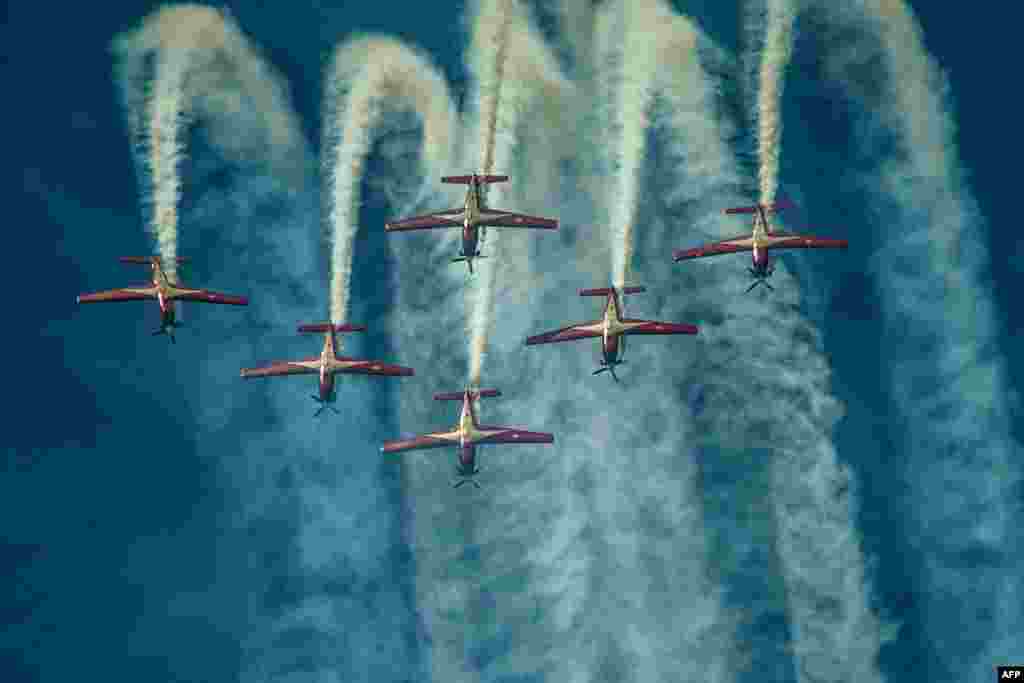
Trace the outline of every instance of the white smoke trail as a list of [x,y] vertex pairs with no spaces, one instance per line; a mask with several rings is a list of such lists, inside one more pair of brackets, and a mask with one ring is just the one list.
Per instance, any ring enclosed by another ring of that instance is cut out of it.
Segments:
[[329,184],[328,203],[332,239],[330,296],[331,320],[338,324],[347,321],[354,240],[358,229],[360,201],[360,184],[374,129],[380,123],[382,103],[386,102],[409,107],[422,118],[423,131],[422,164],[427,170],[443,168],[452,155],[454,115],[446,82],[427,58],[390,37],[364,37],[346,42],[335,51],[325,82],[324,177]]
[[[621,386],[591,381],[593,348],[532,348],[520,363],[529,362],[524,376],[541,378],[515,412],[558,431],[558,460],[539,477],[546,493],[563,488],[556,532],[545,537],[534,558],[535,589],[552,598],[554,645],[551,654],[553,679],[583,682],[600,678],[630,681],[722,681],[731,679],[732,626],[722,611],[718,588],[709,576],[694,462],[685,444],[690,440],[690,421],[681,413],[674,381],[686,373],[694,340],[680,338],[632,345],[630,373]],[[657,61],[672,12],[661,3],[620,3],[601,6],[595,18],[595,86],[583,89],[597,97],[583,106],[597,109],[598,127],[580,127],[586,137],[576,137],[575,147],[603,151],[612,158],[598,161],[593,170],[608,169],[594,212],[610,229],[612,263],[597,236],[605,230],[564,220],[578,235],[570,254],[556,252],[537,259],[529,280],[539,289],[524,312],[536,330],[596,317],[600,310],[592,300],[573,306],[573,290],[606,281],[610,264],[614,284],[621,285],[627,277],[635,239],[642,237],[646,245],[670,238],[664,223],[635,236],[640,180],[653,85],[660,70],[682,68]],[[666,311],[653,291],[632,305],[654,310],[658,318],[682,316],[678,308]],[[671,276],[667,262],[647,261],[641,253],[643,271],[658,283]],[[529,480],[518,486],[521,496],[533,483]],[[530,146],[528,154],[543,154],[541,146]],[[683,347],[666,352],[661,343]]]
[[[407,456],[406,483],[412,510],[411,542],[415,550],[418,598],[427,636],[433,643],[430,662],[432,679],[469,681],[543,666],[550,646],[540,634],[549,632],[547,621],[527,630],[531,612],[529,568],[525,551],[546,535],[547,521],[521,505],[516,513],[503,498],[505,469],[495,457],[531,458],[548,453],[544,448],[511,447],[483,449],[481,468],[496,475],[484,475],[485,495],[476,495],[467,487],[453,493],[449,478],[451,453],[443,451]],[[490,188],[498,208],[523,210],[517,203],[521,186],[533,179],[522,176],[523,158],[517,143],[525,126],[558,129],[556,122],[566,84],[562,81],[549,54],[519,6],[512,8],[506,50],[505,77],[495,130],[494,171],[511,175],[510,192],[499,184]],[[443,383],[434,390],[447,390],[462,374],[460,349],[466,349],[464,328],[456,324],[462,312],[464,280],[462,272],[446,277],[448,255],[435,252],[426,258],[409,250],[401,252],[402,274],[398,282],[400,317],[396,316],[393,330],[425,364],[430,364]],[[525,301],[524,292],[532,283],[523,275],[530,247],[538,240],[552,240],[552,235],[516,231],[502,236],[499,250],[491,232],[486,249],[491,261],[500,263],[493,280],[501,302]],[[516,365],[502,362],[509,347],[519,349],[527,327],[520,325],[510,332],[505,322],[519,319],[524,306],[504,306],[495,320],[483,384],[503,389],[507,396],[519,394]],[[403,432],[420,431],[452,422],[458,406],[442,405],[427,413],[422,396],[400,396]],[[493,45],[475,37],[467,58],[473,73],[482,73],[487,60],[494,60]],[[507,397],[480,405],[489,414],[495,409],[508,417],[501,421],[546,430],[547,424],[527,424],[530,415],[514,415],[506,409]],[[473,19],[479,35],[488,35],[483,16],[493,5],[479,7]],[[467,139],[481,141],[484,116],[477,124],[468,126]],[[523,512],[531,517],[510,529],[509,522]],[[471,148],[464,159],[480,159],[484,151]],[[560,140],[548,150],[563,149],[568,142]],[[546,508],[538,505],[536,514],[543,516]],[[525,649],[539,656],[524,658]],[[545,119],[537,120],[536,111],[543,112]],[[538,176],[550,177],[550,167]],[[401,250],[406,243],[392,242]]]
[[[843,409],[828,391],[829,368],[821,352],[818,332],[799,313],[798,283],[779,262],[775,275],[782,278],[771,298],[744,297],[744,272],[736,263],[692,262],[676,270],[699,287],[687,292],[706,319],[701,333],[705,340],[693,373],[703,382],[706,401],[697,430],[708,435],[706,444],[720,449],[720,458],[734,458],[741,468],[752,450],[772,453],[770,492],[776,527],[774,536],[786,590],[786,607],[792,624],[797,675],[799,681],[879,681],[877,662],[881,630],[876,616],[870,611],[864,560],[856,532],[853,487],[849,471],[838,462],[831,440],[832,427]],[[699,70],[673,70],[668,62],[661,73],[675,78],[666,84],[667,123],[677,140],[678,177],[668,199],[673,206],[687,207],[684,216],[696,218],[696,230],[685,238],[687,244],[719,239],[737,231],[719,219],[722,202],[738,201],[739,176],[722,143],[727,131],[695,112],[715,111],[711,85]],[[663,55],[685,55],[684,48],[664,46]],[[750,611],[781,609],[779,604],[749,606]],[[692,44],[692,33],[680,35]]]
[[645,148],[648,111],[652,96],[652,85],[659,68],[661,57],[649,31],[665,19],[670,12],[664,5],[656,0],[639,0],[616,3],[622,15],[623,37],[620,55],[622,73],[616,91],[615,152],[612,163],[613,185],[609,190],[613,202],[609,211],[610,228],[616,236],[613,240],[613,280],[616,287],[625,287],[632,258],[634,225],[639,195],[638,181]]
[[[252,95],[268,105],[281,100],[280,87],[273,79],[263,78],[261,63],[230,22],[224,23],[220,14],[211,8],[186,4],[159,11],[141,28],[117,39],[112,46],[118,60],[117,70],[133,145],[138,156],[141,185],[148,188],[148,201],[152,203],[151,229],[157,240],[165,271],[172,280],[176,280],[179,206],[181,192],[180,163],[186,145],[181,135],[193,109],[233,112],[238,106],[209,90],[211,75],[221,71],[209,69],[209,61],[216,52],[231,52],[240,70],[249,72],[239,77],[254,89]],[[276,153],[293,154],[304,147],[278,115],[270,124],[270,135],[283,136],[275,140]],[[142,55],[154,55],[151,74]],[[224,142],[222,134],[217,141]]]
[[[152,68],[148,70],[141,61],[121,59],[118,64],[123,99],[139,173],[140,185],[145,188],[144,202],[150,204],[149,228],[156,240],[165,272],[173,282],[177,279],[178,214],[181,184],[179,164],[184,150],[182,135],[191,102],[185,90],[198,45],[193,37],[170,29],[170,25],[181,22],[193,28],[205,22],[202,17],[186,12],[165,15],[158,22],[162,28],[155,28],[146,38],[145,50],[155,55]],[[127,44],[115,43],[114,50],[122,55],[128,50]]]
[[777,191],[782,123],[781,109],[785,70],[789,62],[792,49],[795,11],[791,0],[767,0],[767,14],[764,45],[762,49],[758,95],[758,136],[760,203],[769,204],[773,202]]
[[[860,147],[877,163],[876,175],[865,177],[881,247],[873,267],[885,316],[886,348],[896,409],[905,421],[911,543],[923,566],[920,617],[932,655],[935,679],[973,683],[991,679],[993,662],[1007,661],[1024,648],[1024,566],[1018,549],[1024,545],[1024,515],[1018,493],[1021,485],[1020,446],[1012,436],[1005,362],[998,346],[993,300],[985,281],[988,257],[984,243],[983,221],[957,156],[954,116],[947,99],[948,83],[925,47],[922,32],[910,8],[901,0],[862,0],[840,8],[823,2],[822,9],[843,32],[846,43],[831,42],[827,63],[832,75],[847,86],[869,118],[858,131]],[[871,87],[862,78],[870,69]],[[894,136],[895,142],[883,139],[885,132]],[[885,78],[877,78],[880,64]]]
[[[506,65],[508,33],[513,11],[513,0],[483,0],[478,10],[470,53],[478,58],[473,63],[479,83],[481,142],[481,174],[491,174],[493,170],[497,129],[499,124],[499,113],[502,109],[501,102],[502,86]],[[478,277],[467,290],[468,303],[473,309],[470,319],[470,360],[469,383],[479,387],[482,361],[486,347],[491,318],[495,269],[497,265],[493,260],[482,267]],[[493,194],[485,187],[480,191],[489,197]],[[514,126],[514,122],[505,120],[501,124]],[[492,195],[500,195],[499,190]]]
[[[197,371],[202,392],[197,399],[200,453],[216,462],[228,480],[226,495],[238,504],[224,513],[225,524],[239,527],[224,535],[236,555],[261,558],[235,579],[245,581],[244,596],[237,607],[247,635],[241,651],[242,681],[327,680],[406,680],[418,678],[417,649],[402,626],[413,620],[392,549],[399,532],[393,501],[372,452],[379,438],[367,396],[346,382],[339,387],[339,402],[346,407],[327,430],[310,429],[309,385],[281,383],[239,386],[238,368],[278,358],[294,358],[298,348],[288,327],[322,307],[323,287],[319,287],[316,186],[312,155],[278,76],[235,25],[210,8],[185,6],[163,10],[117,42],[128,102],[138,101],[136,88],[148,57],[171,35],[192,41],[195,59],[184,90],[205,154],[189,160],[195,196],[187,220],[206,242],[227,247],[203,251],[215,272],[247,283],[254,295],[235,334],[211,345]],[[240,437],[244,458],[222,458],[239,447]],[[339,445],[337,431],[351,435]],[[203,314],[214,319],[220,306]]]
[[184,146],[181,137],[184,114],[184,83],[189,65],[191,53],[187,46],[168,45],[159,50],[153,89],[148,108],[149,132],[148,159],[152,190],[153,212],[151,228],[158,240],[160,255],[166,273],[171,281],[176,281],[178,216],[178,204],[180,200],[180,181],[178,165]]

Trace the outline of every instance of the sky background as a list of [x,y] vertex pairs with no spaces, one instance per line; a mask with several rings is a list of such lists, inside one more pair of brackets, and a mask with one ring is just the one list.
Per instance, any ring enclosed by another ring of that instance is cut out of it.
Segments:
[[[59,9],[41,3],[15,2],[8,7],[4,44],[7,85],[8,232],[15,237],[5,273],[18,295],[8,297],[8,403],[0,511],[5,587],[0,667],[4,681],[63,681],[95,674],[112,681],[430,681],[443,645],[415,586],[425,563],[422,535],[408,539],[422,481],[409,468],[450,469],[450,455],[384,464],[375,449],[383,439],[442,426],[455,417],[450,405],[424,410],[415,422],[397,419],[396,392],[457,391],[464,380],[459,359],[418,365],[388,327],[403,322],[395,280],[404,268],[378,227],[391,212],[382,190],[367,182],[355,255],[352,320],[372,328],[352,353],[417,367],[410,380],[340,382],[339,415],[313,420],[312,379],[251,384],[238,379],[239,367],[318,353],[322,341],[293,334],[295,324],[321,320],[327,309],[327,257],[317,175],[324,68],[333,46],[360,32],[388,33],[427,52],[442,71],[458,104],[470,94],[463,52],[469,32],[462,3],[398,8],[389,3],[234,3],[232,10],[246,36],[282,75],[308,147],[288,173],[246,152],[236,159],[218,152],[215,135],[199,124],[188,139],[179,252],[194,259],[183,281],[253,298],[250,308],[187,307],[176,347],[148,335],[158,322],[155,307],[131,304],[77,309],[74,295],[146,280],[115,257],[153,253],[114,74],[111,42],[160,5],[114,1]],[[839,460],[852,468],[855,528],[870,572],[870,609],[902,627],[880,650],[878,669],[887,681],[916,666],[947,682],[980,680],[966,662],[989,646],[991,614],[964,614],[978,583],[980,611],[995,609],[985,584],[1004,560],[968,548],[951,560],[960,578],[942,592],[922,587],[932,539],[957,531],[928,526],[926,488],[914,473],[919,454],[904,439],[907,417],[894,417],[890,370],[910,354],[886,325],[874,275],[881,227],[857,178],[874,163],[859,153],[849,131],[865,116],[842,99],[839,85],[824,78],[822,35],[799,29],[785,90],[781,183],[802,205],[797,222],[852,241],[848,253],[786,259],[804,293],[800,310],[821,329],[821,350],[831,367],[832,394],[846,406],[833,437]],[[1012,295],[1024,284],[1010,206],[1016,195],[1004,131],[1013,131],[1015,65],[991,52],[1015,40],[1014,24],[1002,6],[969,13],[950,3],[912,2],[928,51],[948,76],[959,159],[982,219],[976,222],[992,263],[980,286],[995,298],[996,344],[985,353],[1005,358],[1009,386],[1016,388],[1024,370],[1019,344],[1024,314]],[[719,463],[707,448],[697,458],[711,573],[729,610],[768,604],[734,631],[750,661],[735,680],[808,681],[792,653],[795,636],[771,572],[774,551],[757,541],[758,495],[771,449],[756,448],[743,466]],[[486,616],[517,584],[506,576],[480,591],[463,615],[465,667],[480,681],[562,681],[543,667],[509,662],[517,641],[525,642],[530,621],[494,625]],[[727,54],[742,55],[742,12],[710,0],[675,3]],[[440,490],[438,499],[462,498],[449,520],[456,529],[512,474],[484,452],[485,489]],[[621,663],[599,662],[580,680],[633,681],[628,656]],[[487,548],[466,542],[461,556],[451,544],[445,555],[472,568],[488,562]],[[569,382],[593,383],[596,397],[615,403],[616,386],[571,367]],[[498,401],[499,422],[558,432],[551,424],[533,424]],[[369,168],[386,170],[394,155],[376,147]],[[564,306],[567,325],[590,309],[571,300]],[[509,530],[521,521],[509,508],[491,508]],[[754,179],[742,139],[736,146],[741,171]],[[620,444],[622,458],[644,458],[645,448]],[[739,112],[743,100],[725,79],[725,94]],[[569,288],[601,285],[562,275]],[[679,227],[675,247],[697,242]],[[525,385],[498,387],[529,400]],[[1023,436],[1013,402],[1013,441]],[[638,262],[658,257],[653,240]],[[530,377],[532,391],[545,391],[544,378]],[[534,449],[501,464],[540,457]],[[936,605],[947,599],[959,609],[945,614]],[[1024,661],[1024,639],[1019,638],[1010,645]],[[553,617],[537,607],[542,632]],[[699,414],[697,398],[679,405]],[[1015,494],[1016,526],[1024,490]],[[547,314],[544,330],[562,324]],[[984,475],[964,485],[986,487]],[[739,270],[739,260],[715,265]],[[642,567],[631,579],[645,585]]]

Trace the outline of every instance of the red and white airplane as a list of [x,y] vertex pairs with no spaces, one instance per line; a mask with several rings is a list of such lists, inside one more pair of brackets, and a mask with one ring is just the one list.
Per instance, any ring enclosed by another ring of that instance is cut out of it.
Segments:
[[668,335],[681,334],[694,335],[698,333],[698,328],[692,325],[643,320],[623,317],[623,308],[619,296],[643,292],[646,288],[638,285],[619,289],[613,288],[585,289],[579,292],[580,296],[607,296],[605,310],[602,319],[571,326],[527,338],[526,345],[532,345],[552,343],[597,337],[601,337],[601,367],[592,373],[594,376],[608,370],[615,381],[619,381],[614,370],[615,366],[624,362],[622,358],[625,350],[626,336],[637,335]]
[[[167,334],[174,343],[174,329],[183,325],[176,320],[174,301],[192,301],[230,305],[247,305],[248,301],[245,297],[232,296],[203,289],[186,288],[170,281],[162,268],[159,257],[119,257],[122,263],[151,265],[152,279],[151,284],[81,295],[76,298],[79,304],[104,302],[155,299],[159,303],[161,319],[160,328],[152,335]],[[177,257],[178,264],[188,262],[187,258]]]
[[319,374],[319,395],[312,395],[313,400],[321,404],[314,416],[318,416],[329,406],[335,413],[339,412],[329,404],[336,401],[334,374],[356,374],[386,376],[414,376],[414,369],[368,360],[362,360],[336,355],[335,333],[366,331],[366,326],[324,324],[300,325],[297,330],[302,333],[324,333],[325,337],[323,348],[319,356],[293,361],[276,362],[264,367],[241,370],[241,378],[251,378],[306,374]]
[[479,251],[479,243],[485,232],[479,228],[494,227],[556,230],[559,224],[557,220],[486,208],[480,185],[491,183],[508,181],[508,175],[474,175],[441,177],[441,182],[468,185],[463,207],[390,222],[385,225],[385,231],[394,232],[441,228],[462,228],[462,251],[452,262],[465,261],[473,273],[473,258],[485,258]]
[[786,208],[795,208],[792,203],[783,201],[768,205],[758,204],[754,206],[724,209],[724,214],[753,214],[753,229],[751,235],[745,235],[687,250],[674,250],[672,259],[677,262],[691,259],[750,250],[752,254],[752,267],[747,269],[755,280],[746,291],[750,293],[759,283],[773,290],[766,280],[775,272],[768,253],[769,249],[820,248],[846,248],[848,244],[847,240],[831,239],[772,231],[767,218],[767,213],[774,213]]
[[463,479],[455,484],[455,489],[470,480],[479,489],[479,484],[471,478],[480,471],[476,466],[475,455],[477,446],[491,444],[523,444],[554,443],[554,437],[550,433],[526,431],[510,427],[479,425],[473,405],[479,398],[501,396],[500,391],[493,389],[480,389],[468,388],[463,392],[434,394],[434,401],[462,400],[462,407],[459,423],[450,431],[434,432],[406,439],[386,441],[381,449],[381,453],[397,453],[412,450],[455,446],[459,448],[458,462],[456,472]]

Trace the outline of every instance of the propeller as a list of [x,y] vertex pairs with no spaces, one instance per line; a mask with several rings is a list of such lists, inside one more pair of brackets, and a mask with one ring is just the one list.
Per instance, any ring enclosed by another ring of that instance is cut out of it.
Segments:
[[157,330],[152,333],[152,336],[157,336],[163,334],[167,334],[172,344],[176,342],[173,330],[178,327],[183,327],[182,323],[176,321],[162,326]]
[[602,363],[602,367],[594,371],[592,375],[597,375],[604,372],[608,371],[616,382],[620,381],[616,374],[614,369],[615,365],[621,364],[625,362],[621,360],[615,363]]
[[772,276],[774,270],[774,266],[763,273],[758,271],[753,268],[747,268],[750,275],[754,278],[754,282],[746,289],[746,293],[750,293],[755,288],[759,285],[763,285],[773,292],[774,288],[767,282],[767,278]]
[[316,395],[312,395],[313,400],[320,404],[319,409],[314,413],[314,417],[320,416],[322,412],[326,409],[330,409],[336,414],[341,414],[338,410],[325,401],[324,401],[317,396]]

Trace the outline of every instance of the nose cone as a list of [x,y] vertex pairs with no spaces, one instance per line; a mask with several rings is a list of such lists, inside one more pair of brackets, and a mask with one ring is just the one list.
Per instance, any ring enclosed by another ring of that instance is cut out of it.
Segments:
[[322,373],[319,389],[319,396],[322,401],[327,402],[332,400],[333,388],[333,375],[326,373]]
[[619,351],[620,347],[619,342],[619,336],[617,335],[608,334],[604,337],[603,344],[603,354],[606,361],[613,364],[618,358]]
[[461,468],[467,470],[471,471],[474,469],[475,453],[473,444],[464,443],[461,448],[459,454],[459,463]]

